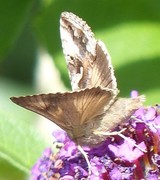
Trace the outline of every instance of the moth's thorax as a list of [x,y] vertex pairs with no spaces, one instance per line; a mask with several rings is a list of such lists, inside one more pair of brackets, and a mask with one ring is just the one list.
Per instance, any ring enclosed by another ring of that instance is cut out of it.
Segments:
[[75,142],[80,145],[88,145],[93,146],[99,144],[104,141],[106,140],[106,136],[102,135],[98,135],[93,133],[93,130],[90,134],[88,133],[83,136],[73,140],[75,141]]
[[85,133],[84,128],[80,126],[73,126],[75,127],[71,129],[73,130],[67,132],[70,138],[74,140],[78,139],[83,137]]
[[106,139],[106,136],[100,135],[95,134],[94,131],[96,131],[99,126],[100,126],[101,122],[100,119],[103,117],[99,117],[98,116],[97,121],[92,121],[88,123],[73,128],[72,131],[68,131],[68,133],[69,137],[73,140],[78,144],[83,145],[95,145],[100,143]]

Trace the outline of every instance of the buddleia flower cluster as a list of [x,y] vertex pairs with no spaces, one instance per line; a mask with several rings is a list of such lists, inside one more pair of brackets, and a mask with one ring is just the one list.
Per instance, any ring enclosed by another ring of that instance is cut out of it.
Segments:
[[120,136],[116,135],[111,137],[106,137],[106,141],[95,147],[83,147],[83,149],[86,153],[90,162],[91,168],[91,173],[89,174],[87,162],[81,152],[77,148],[76,144],[70,139],[64,131],[58,131],[53,133],[54,136],[59,144],[59,151],[56,153],[50,148],[45,149],[42,155],[33,167],[31,171],[31,180],[84,180],[88,179],[95,180],[156,180],[160,177],[160,142],[159,144],[160,136],[160,106],[157,105],[153,107],[142,107],[135,111],[126,121],[123,125],[117,127],[116,131],[117,130],[126,129],[123,133],[124,138]]

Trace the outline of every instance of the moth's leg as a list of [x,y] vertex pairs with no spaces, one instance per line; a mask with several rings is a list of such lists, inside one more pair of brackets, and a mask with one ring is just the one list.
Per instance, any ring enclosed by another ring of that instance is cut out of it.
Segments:
[[94,134],[100,135],[111,136],[118,135],[125,131],[126,129],[127,128],[123,128],[123,129],[119,131],[107,132],[96,131],[95,129]]
[[84,157],[86,161],[88,166],[88,171],[90,177],[91,174],[91,164],[87,155],[87,154],[80,145],[77,145],[78,149],[82,154]]
[[129,138],[123,135],[122,132],[126,130],[126,128],[123,129],[119,131],[107,132],[103,132],[95,131],[94,133],[96,134],[109,136],[118,135],[129,142],[130,143],[134,145],[136,147],[143,152],[148,152],[144,149],[143,149],[135,143]]

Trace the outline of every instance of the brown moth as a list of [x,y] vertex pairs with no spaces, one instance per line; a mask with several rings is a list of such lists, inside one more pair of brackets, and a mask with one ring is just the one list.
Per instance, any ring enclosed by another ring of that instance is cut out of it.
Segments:
[[144,100],[143,95],[135,98],[117,98],[118,92],[117,85],[112,66],[110,57],[103,43],[96,40],[89,26],[81,19],[72,13],[64,12],[61,14],[60,25],[60,29],[62,44],[68,67],[69,74],[73,91],[71,92],[51,94],[44,94],[20,97],[12,97],[11,100],[15,103],[23,107],[39,114],[49,119],[67,132],[68,136],[72,139],[79,145],[94,145],[106,140],[106,134],[111,132],[117,125],[121,123],[137,109],[141,106]]

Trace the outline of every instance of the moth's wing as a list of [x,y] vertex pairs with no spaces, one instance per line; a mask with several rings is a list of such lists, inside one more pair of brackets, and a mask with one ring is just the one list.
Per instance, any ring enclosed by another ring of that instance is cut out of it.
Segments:
[[12,97],[11,100],[15,103],[23,107],[39,114],[49,119],[55,123],[60,127],[66,131],[67,131],[69,135],[73,138],[76,138],[77,136],[81,136],[81,134],[85,133],[83,128],[81,126],[91,120],[96,116],[104,112],[104,106],[112,101],[113,97],[113,92],[100,89],[101,88],[93,88],[91,89],[86,89],[82,91],[69,93],[45,94],[29,96],[21,97]]
[[97,130],[98,131],[103,132],[107,132],[111,131],[118,125],[119,125],[127,120],[133,113],[136,110],[140,107],[143,106],[143,102],[145,101],[145,97],[143,96],[144,95],[133,98],[118,98],[106,112],[102,119],[101,124]]
[[[90,28],[86,23],[86,22],[81,19],[77,16],[72,13],[64,12],[61,14],[60,25],[60,31],[62,43],[63,50],[66,60],[70,77],[72,88],[74,90],[83,89],[88,87],[89,88],[88,84],[90,83],[89,77],[91,74],[90,66],[90,62],[95,56],[96,38],[95,40],[94,35],[92,32]],[[80,82],[82,79],[83,78],[83,82]]]
[[114,74],[114,70],[111,62],[111,58],[106,48],[104,43],[101,41],[97,41],[96,48],[96,53],[95,60],[93,62],[92,69],[91,84],[94,86],[99,86],[103,88],[107,88],[116,90],[117,88],[117,84],[116,79]]
[[65,12],[61,14],[60,25],[60,31],[62,43],[63,50],[66,60],[70,77],[72,88],[74,90],[96,87],[100,86],[102,88],[107,88],[116,89],[117,85],[112,66],[110,57],[106,49],[105,45],[101,42],[96,40],[90,28],[86,23],[86,22],[81,19],[77,16],[71,13]]

